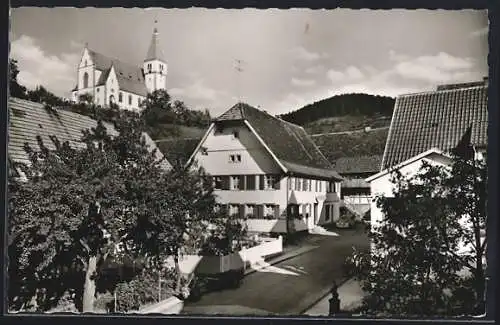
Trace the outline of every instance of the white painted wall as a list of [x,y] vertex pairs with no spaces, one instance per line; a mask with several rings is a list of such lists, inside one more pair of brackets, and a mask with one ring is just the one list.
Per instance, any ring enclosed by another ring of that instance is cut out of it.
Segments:
[[[315,180],[311,186],[311,191],[295,190],[295,186],[289,186],[289,182],[293,183],[296,178],[284,176],[282,170],[266,149],[257,138],[245,125],[228,127],[218,130],[214,127],[209,133],[205,141],[201,144],[201,148],[194,156],[194,160],[210,174],[214,176],[249,175],[256,175],[256,190],[216,190],[217,201],[222,204],[268,204],[279,205],[279,218],[275,220],[257,219],[249,219],[247,224],[250,231],[261,232],[286,232],[286,217],[287,207],[292,191],[300,206],[298,211],[304,215],[303,220],[294,220],[296,230],[312,229],[316,224],[330,223],[338,219],[340,204],[340,182],[335,187],[339,194],[328,193],[327,181],[317,180],[322,183],[321,190],[316,191]],[[280,175],[280,189],[259,190],[259,175],[267,175]],[[328,202],[332,207],[332,216],[327,220],[324,200],[328,197],[336,202]],[[230,161],[230,155],[237,155],[241,156],[241,162],[235,163]],[[317,201],[318,217],[314,220],[314,205]],[[304,216],[309,212],[309,219]]]
[[[166,77],[168,72],[166,63],[159,60],[153,60],[149,61],[145,61],[143,66],[145,75],[146,86],[149,92],[153,92],[154,90],[161,89],[166,89]],[[151,66],[151,71],[149,68],[149,63]]]

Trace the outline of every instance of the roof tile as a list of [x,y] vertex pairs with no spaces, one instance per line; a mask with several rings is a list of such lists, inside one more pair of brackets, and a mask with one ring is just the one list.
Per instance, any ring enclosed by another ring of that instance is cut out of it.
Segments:
[[216,124],[226,121],[233,121],[246,120],[267,145],[280,162],[284,165],[292,172],[301,174],[313,172],[315,176],[341,178],[333,169],[331,164],[311,139],[305,130],[301,127],[285,121],[244,103],[238,103],[228,110],[215,120]]
[[441,87],[436,91],[423,93],[403,95],[397,98],[381,168],[383,170],[402,162],[431,148],[437,148],[444,151],[448,151],[457,145],[462,136],[470,125],[472,125],[472,134],[471,141],[477,147],[487,147],[487,128],[488,124],[487,107],[487,84],[480,85],[476,84],[469,88],[449,87]]

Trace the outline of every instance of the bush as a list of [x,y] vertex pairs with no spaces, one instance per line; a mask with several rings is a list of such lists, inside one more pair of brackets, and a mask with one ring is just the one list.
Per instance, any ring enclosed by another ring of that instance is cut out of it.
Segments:
[[166,271],[162,272],[161,298],[159,295],[158,289],[159,279],[159,274],[150,270],[145,270],[141,275],[128,282],[119,283],[116,288],[117,298],[117,312],[127,312],[135,310],[139,310],[142,306],[153,303],[158,302],[160,297],[161,301],[172,296],[174,292],[175,281],[176,277],[174,271]]

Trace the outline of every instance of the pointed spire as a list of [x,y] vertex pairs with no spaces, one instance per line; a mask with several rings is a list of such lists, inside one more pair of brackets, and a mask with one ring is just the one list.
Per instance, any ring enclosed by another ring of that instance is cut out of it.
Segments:
[[155,26],[153,30],[153,33],[150,45],[147,54],[145,61],[155,60],[159,60],[165,62],[159,41],[157,25],[157,20],[155,20]]

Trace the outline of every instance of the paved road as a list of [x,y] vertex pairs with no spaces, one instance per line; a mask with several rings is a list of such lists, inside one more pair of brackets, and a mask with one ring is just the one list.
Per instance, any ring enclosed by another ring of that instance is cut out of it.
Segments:
[[343,278],[341,267],[346,256],[350,254],[353,246],[363,249],[368,249],[368,240],[366,235],[359,231],[349,230],[343,230],[338,237],[315,235],[310,235],[307,241],[319,247],[304,254],[271,266],[264,270],[258,271],[246,276],[240,288],[208,293],[204,295],[200,301],[186,304],[182,313],[200,315],[207,314],[254,315],[272,314],[287,315],[298,315],[317,301],[324,289],[331,286],[333,280],[340,282]]

